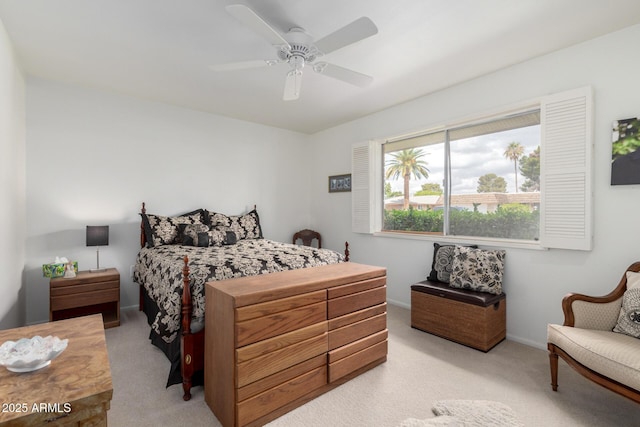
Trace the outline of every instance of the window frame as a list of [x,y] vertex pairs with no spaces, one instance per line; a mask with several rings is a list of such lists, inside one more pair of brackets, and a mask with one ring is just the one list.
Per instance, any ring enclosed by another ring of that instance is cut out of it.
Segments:
[[[451,205],[452,189],[452,183],[456,175],[452,167],[452,145],[458,141],[473,137],[480,137],[510,130],[521,129],[536,125],[540,127],[540,114],[541,110],[539,105],[531,105],[518,110],[514,110],[470,122],[463,122],[444,129],[439,128],[435,131],[427,130],[414,136],[389,139],[382,143],[383,169],[386,165],[385,159],[387,154],[396,152],[405,149],[425,149],[429,152],[428,147],[442,144],[443,158],[441,158],[444,177],[443,186],[443,232],[425,232],[402,230],[386,230],[382,220],[380,233],[406,233],[422,235],[424,234],[436,236],[456,236],[450,233],[451,217]],[[458,235],[466,239],[473,237],[512,241],[535,242],[538,240],[493,238],[486,236],[472,236]],[[385,210],[384,202],[381,206],[383,217]],[[540,139],[536,145],[540,148],[541,133],[540,129]],[[387,179],[382,185],[386,185]]]
[[[352,231],[384,237],[425,240],[451,243],[462,242],[490,246],[513,247],[533,249],[557,248],[579,250],[591,250],[593,242],[593,209],[592,205],[593,171],[593,90],[589,86],[542,97],[506,108],[496,109],[491,112],[453,121],[444,125],[431,127],[428,131],[414,132],[394,137],[353,144],[367,154],[352,157],[352,183],[357,192],[352,194],[352,207],[359,206],[364,208],[358,213],[352,208]],[[468,124],[483,122],[493,118],[540,108],[541,142],[541,198],[540,241],[530,241],[464,236],[437,235],[407,232],[382,231],[382,212],[384,208],[383,149],[382,145],[388,141],[398,140]],[[575,204],[566,207],[562,195],[575,196]],[[364,174],[361,163],[366,156],[367,168]],[[578,226],[570,221],[579,216]],[[567,225],[571,228],[568,232],[562,227]]]

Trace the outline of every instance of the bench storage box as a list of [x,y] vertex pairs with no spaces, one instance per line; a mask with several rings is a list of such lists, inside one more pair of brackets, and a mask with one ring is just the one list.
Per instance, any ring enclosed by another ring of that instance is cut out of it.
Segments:
[[485,352],[486,352],[506,338],[506,296],[503,292],[499,295],[449,287],[447,284],[426,280],[411,286],[411,326],[415,328]]

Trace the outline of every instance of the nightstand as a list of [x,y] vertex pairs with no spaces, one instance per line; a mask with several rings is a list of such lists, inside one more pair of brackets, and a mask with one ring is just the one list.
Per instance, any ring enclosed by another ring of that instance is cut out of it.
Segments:
[[50,311],[49,320],[53,321],[92,314],[102,313],[103,317],[104,327],[108,328],[120,325],[120,274],[114,267],[100,272],[80,271],[75,278],[54,278],[50,280]]

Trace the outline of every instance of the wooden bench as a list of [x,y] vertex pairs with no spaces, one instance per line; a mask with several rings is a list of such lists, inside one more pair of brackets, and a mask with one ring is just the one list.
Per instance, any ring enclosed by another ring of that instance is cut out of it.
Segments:
[[462,289],[452,288],[444,283],[425,280],[411,286],[411,326],[415,328],[485,352],[489,350],[506,338],[506,296],[503,292],[499,295]]

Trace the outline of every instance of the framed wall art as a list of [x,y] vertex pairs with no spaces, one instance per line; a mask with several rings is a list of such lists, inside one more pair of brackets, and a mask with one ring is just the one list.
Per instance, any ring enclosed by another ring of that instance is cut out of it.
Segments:
[[328,181],[328,189],[329,193],[338,192],[351,192],[351,174],[344,174],[342,175],[329,176]]
[[637,118],[631,118],[614,121],[612,133],[612,153],[611,176],[611,185],[621,185],[640,184],[640,120]]

